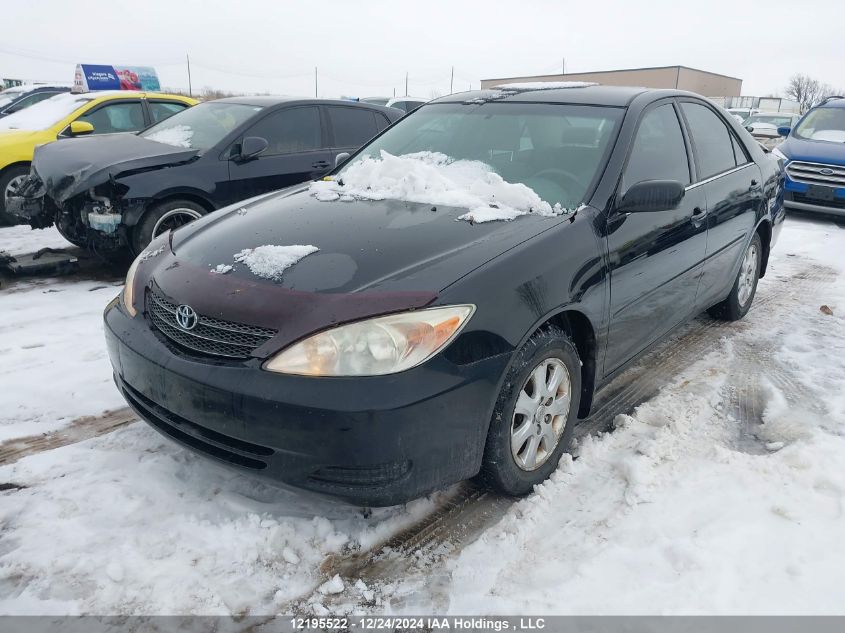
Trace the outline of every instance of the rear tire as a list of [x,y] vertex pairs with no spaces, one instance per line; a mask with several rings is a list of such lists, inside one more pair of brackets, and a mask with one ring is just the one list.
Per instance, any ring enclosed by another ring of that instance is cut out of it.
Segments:
[[755,233],[744,254],[737,277],[730,293],[726,299],[708,310],[709,314],[716,318],[729,321],[739,320],[745,316],[752,305],[759,279],[763,253],[761,237]]
[[149,208],[138,223],[133,229],[131,235],[132,249],[137,256],[153,239],[168,229],[175,229],[206,214],[207,210],[198,203],[184,199],[175,199],[160,203]]
[[14,225],[23,223],[21,220],[10,214],[6,213],[6,198],[13,194],[28,175],[30,171],[29,165],[18,165],[5,170],[0,177],[0,226],[7,225]]
[[509,495],[526,495],[551,475],[570,442],[580,404],[581,388],[581,364],[576,347],[566,333],[557,327],[549,327],[533,335],[518,352],[505,379],[495,407],[486,442],[481,477],[484,482]]

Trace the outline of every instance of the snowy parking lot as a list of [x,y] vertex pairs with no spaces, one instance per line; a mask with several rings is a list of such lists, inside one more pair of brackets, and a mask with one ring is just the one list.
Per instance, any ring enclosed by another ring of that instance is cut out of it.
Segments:
[[[565,457],[552,479],[516,503],[467,484],[400,506],[369,511],[299,491],[279,488],[218,466],[175,445],[129,414],[112,381],[102,333],[101,312],[123,283],[118,279],[62,279],[12,282],[0,292],[0,614],[173,614],[378,613],[715,614],[845,614],[845,547],[845,277],[845,226],[824,219],[789,217],[748,317],[730,325],[701,316],[608,386],[580,435],[572,458]],[[0,230],[0,245],[13,253],[64,244],[58,233],[18,227]]]

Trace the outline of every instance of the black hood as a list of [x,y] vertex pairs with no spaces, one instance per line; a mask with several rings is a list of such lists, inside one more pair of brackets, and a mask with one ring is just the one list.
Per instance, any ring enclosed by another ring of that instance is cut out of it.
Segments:
[[[301,292],[360,293],[370,291],[438,291],[511,248],[566,218],[525,216],[509,222],[499,221],[475,224],[456,219],[468,209],[390,200],[375,201],[365,200],[323,202],[314,198],[304,186],[286,192],[263,197],[250,204],[236,206],[208,216],[181,229],[173,235],[171,246],[177,262],[206,272],[220,264],[235,266],[226,276],[261,282]],[[245,265],[234,260],[234,254],[263,245],[309,245],[320,249],[289,268],[279,281],[260,279]]]
[[154,141],[132,134],[123,133],[61,140],[40,146],[36,149],[33,161],[33,168],[42,183],[42,192],[58,202],[62,202],[90,188],[108,181],[110,177],[180,164],[195,159],[199,150],[178,147]]

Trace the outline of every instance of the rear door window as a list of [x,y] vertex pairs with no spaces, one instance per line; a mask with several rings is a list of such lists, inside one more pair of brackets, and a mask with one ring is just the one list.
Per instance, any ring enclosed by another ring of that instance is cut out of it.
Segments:
[[698,166],[699,179],[705,179],[736,167],[738,163],[733,138],[724,122],[709,108],[700,104],[688,102],[683,102],[681,106],[689,126]]
[[326,110],[334,133],[334,146],[338,148],[356,148],[361,146],[376,135],[379,131],[374,114],[370,109],[338,106],[327,106]]
[[153,123],[157,123],[164,120],[188,107],[186,104],[175,102],[153,101],[149,101],[148,104],[151,117]]
[[668,103],[653,108],[643,116],[636,134],[625,171],[624,182],[626,190],[636,183],[648,180],[676,180],[687,186],[691,182],[687,152],[679,120],[672,104]]
[[310,151],[321,148],[322,144],[319,110],[316,106],[304,106],[279,110],[263,118],[247,131],[243,136],[255,136],[265,138],[268,142],[268,148],[261,156],[268,156]]

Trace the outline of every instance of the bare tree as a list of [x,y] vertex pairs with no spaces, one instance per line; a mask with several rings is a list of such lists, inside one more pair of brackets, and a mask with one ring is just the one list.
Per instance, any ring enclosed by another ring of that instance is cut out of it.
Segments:
[[799,102],[801,109],[801,113],[805,112],[818,103],[835,93],[834,89],[828,84],[822,83],[816,79],[804,74],[798,73],[791,77],[785,91],[786,96]]

